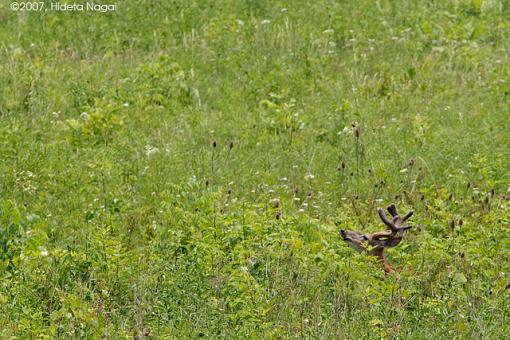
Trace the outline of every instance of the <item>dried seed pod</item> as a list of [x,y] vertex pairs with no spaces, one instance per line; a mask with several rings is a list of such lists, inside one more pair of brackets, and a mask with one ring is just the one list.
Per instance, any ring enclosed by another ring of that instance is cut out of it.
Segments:
[[453,232],[455,227],[455,220],[452,219],[449,223],[450,230]]
[[275,209],[280,207],[280,200],[278,199],[273,199],[272,202],[273,208],[275,208]]
[[354,133],[357,140],[359,140],[360,136],[360,130],[359,126],[356,126],[354,129]]

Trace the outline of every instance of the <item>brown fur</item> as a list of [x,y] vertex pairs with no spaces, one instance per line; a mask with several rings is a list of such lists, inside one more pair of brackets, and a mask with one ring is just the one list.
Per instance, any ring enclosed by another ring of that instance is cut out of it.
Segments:
[[383,267],[384,272],[387,274],[394,272],[394,271],[385,257],[384,249],[397,246],[401,241],[404,235],[404,231],[412,227],[403,225],[407,219],[409,219],[414,212],[410,211],[402,217],[398,213],[395,205],[392,204],[387,207],[388,212],[392,215],[393,219],[389,220],[386,216],[383,209],[379,208],[378,212],[381,219],[387,228],[385,231],[373,233],[374,234],[364,234],[357,231],[341,230],[340,233],[344,241],[351,247],[359,252],[367,251],[371,255],[378,257]]

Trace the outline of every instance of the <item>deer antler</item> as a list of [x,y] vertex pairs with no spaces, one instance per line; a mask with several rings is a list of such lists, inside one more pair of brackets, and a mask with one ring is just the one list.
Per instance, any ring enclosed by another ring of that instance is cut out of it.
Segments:
[[392,220],[388,219],[383,209],[379,207],[378,212],[381,219],[386,226],[387,227],[385,231],[378,232],[371,234],[365,234],[356,231],[342,230],[340,232],[343,239],[350,246],[359,252],[367,251],[367,245],[373,248],[368,253],[379,258],[383,265],[385,273],[390,273],[394,271],[389,264],[384,254],[384,249],[397,246],[402,240],[405,231],[412,227],[404,224],[413,214],[413,211],[409,211],[406,215],[400,216],[395,205],[391,204],[386,208],[393,218]]

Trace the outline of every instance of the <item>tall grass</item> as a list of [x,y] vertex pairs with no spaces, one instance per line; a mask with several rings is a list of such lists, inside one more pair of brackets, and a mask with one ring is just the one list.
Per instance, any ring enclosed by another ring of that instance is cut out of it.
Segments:
[[[124,1],[114,13],[11,12],[7,0],[0,3],[0,337],[31,337],[164,337],[457,338],[504,338],[509,332],[509,196],[510,184],[509,39],[509,4],[505,1],[358,1],[222,1]],[[382,226],[374,211],[390,202],[415,211],[414,228],[400,246],[388,252],[397,274],[385,277],[378,263],[366,255],[353,253],[339,238],[338,229],[379,230]]]

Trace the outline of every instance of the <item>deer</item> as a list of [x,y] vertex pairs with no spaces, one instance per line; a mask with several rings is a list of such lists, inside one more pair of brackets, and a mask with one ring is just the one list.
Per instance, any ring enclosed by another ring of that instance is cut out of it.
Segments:
[[340,233],[344,241],[352,248],[359,252],[368,252],[369,254],[378,258],[382,264],[384,271],[386,275],[393,273],[394,271],[385,256],[384,251],[387,248],[395,247],[402,241],[405,231],[411,228],[411,226],[403,224],[414,214],[412,210],[403,216],[399,215],[395,204],[391,204],[386,208],[393,218],[390,221],[382,208],[378,208],[378,213],[382,221],[386,226],[386,230],[370,234],[365,234],[357,231],[345,230],[340,230]]

